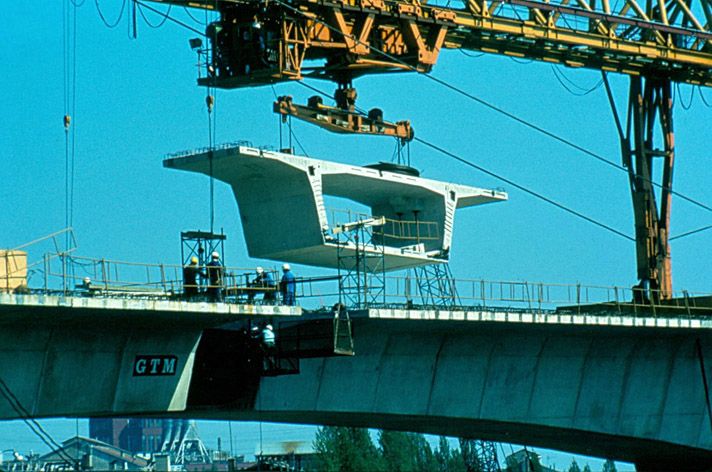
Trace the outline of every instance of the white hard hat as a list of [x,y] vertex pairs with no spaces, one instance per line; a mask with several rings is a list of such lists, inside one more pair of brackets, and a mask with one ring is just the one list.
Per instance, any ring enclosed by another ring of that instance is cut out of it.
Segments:
[[288,263],[284,263],[282,267],[283,270],[285,271],[289,271],[291,268],[289,264]]
[[212,252],[211,257],[214,259],[218,259],[219,257],[219,253],[217,251],[213,251],[215,252]]
[[265,327],[265,329],[269,330],[273,330],[273,328],[271,324],[267,324]]
[[84,277],[83,281],[85,284],[89,284],[91,281],[90,277]]
[[259,267],[256,267],[256,272],[257,274],[261,274],[265,271],[264,270],[261,266],[257,266]]

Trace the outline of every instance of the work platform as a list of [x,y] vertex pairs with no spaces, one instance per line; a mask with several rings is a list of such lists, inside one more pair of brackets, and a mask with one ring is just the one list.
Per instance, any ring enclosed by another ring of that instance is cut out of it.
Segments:
[[[165,167],[210,175],[231,185],[238,205],[249,256],[329,268],[338,268],[340,257],[355,257],[360,250],[366,256],[382,256],[382,270],[389,271],[448,261],[451,247],[456,209],[507,200],[506,192],[437,181],[377,168],[343,164],[244,146],[238,145],[168,157],[164,162]],[[338,221],[334,215],[330,219],[324,196],[343,198],[370,208],[371,215],[346,214],[347,221]],[[372,240],[358,243],[340,238],[345,231],[365,225],[372,227]]]
[[71,313],[69,321],[74,318],[83,318],[87,316],[95,316],[96,321],[105,320],[109,318],[142,318],[147,319],[159,317],[177,322],[190,320],[197,324],[213,325],[227,322],[246,317],[298,317],[302,315],[302,308],[298,306],[221,303],[206,301],[186,301],[155,297],[146,299],[119,297],[87,297],[74,293],[70,295],[20,294],[0,293],[0,325],[11,319],[27,317],[31,314],[40,315],[56,316],[57,310],[67,310]]

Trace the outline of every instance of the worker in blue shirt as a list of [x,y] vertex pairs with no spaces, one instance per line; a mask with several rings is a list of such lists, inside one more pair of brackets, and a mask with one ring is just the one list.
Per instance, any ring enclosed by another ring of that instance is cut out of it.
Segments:
[[211,262],[208,263],[206,268],[207,276],[209,280],[209,284],[206,293],[211,300],[217,302],[222,302],[223,298],[223,267],[219,260],[219,256],[218,252],[213,252],[211,255]]
[[295,305],[296,299],[295,293],[296,291],[296,284],[295,277],[291,271],[291,268],[289,264],[285,263],[282,268],[283,270],[283,275],[280,284],[280,289],[282,296],[282,304],[290,306]]
[[253,303],[256,294],[262,292],[264,301],[271,302],[275,300],[276,285],[274,282],[272,277],[268,271],[266,271],[261,267],[256,267],[256,277],[249,285],[250,289],[248,292],[248,303]]

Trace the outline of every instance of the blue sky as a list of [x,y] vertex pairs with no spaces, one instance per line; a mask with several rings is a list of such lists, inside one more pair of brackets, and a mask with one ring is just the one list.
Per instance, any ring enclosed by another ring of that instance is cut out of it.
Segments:
[[[208,178],[161,168],[166,153],[208,145],[208,125],[204,90],[196,85],[196,56],[187,43],[195,34],[169,22],[154,30],[138,17],[138,39],[130,39],[126,12],[116,28],[110,30],[102,22],[92,1],[77,9],[76,73],[74,227],[81,255],[131,261],[179,263],[181,230],[209,228]],[[0,129],[2,225],[0,247],[13,247],[65,227],[64,60],[62,2],[13,2],[3,7],[4,27],[0,32],[0,87]],[[356,81],[361,108],[380,107],[388,120],[410,119],[417,135],[632,236],[632,212],[626,175],[526,128],[413,73],[361,78]],[[412,163],[427,177],[483,187],[503,187],[510,192],[510,201],[462,211],[457,217],[451,267],[456,277],[539,282],[630,286],[636,282],[634,243],[604,231],[415,143],[411,147]],[[574,96],[561,87],[550,65],[490,56],[471,57],[459,51],[443,51],[433,75],[619,163],[619,144],[603,88],[583,97]],[[274,95],[292,94],[300,104],[314,93],[296,84],[216,92],[216,143],[246,139],[257,145],[278,145],[278,118],[271,112]],[[676,100],[676,190],[712,206],[709,124],[712,112],[696,94],[688,111]],[[391,159],[393,140],[335,135],[295,121],[295,132],[309,156],[359,164]],[[672,245],[674,288],[712,293],[709,271],[712,230],[675,241]],[[215,183],[216,226],[228,234],[226,257],[231,265],[251,266],[272,263],[247,258],[236,205],[228,187]],[[712,223],[712,214],[678,199],[673,200],[672,236]],[[601,76],[594,71],[558,69],[583,89],[595,85]],[[621,108],[625,105],[627,78],[610,75]],[[119,14],[121,0],[100,1],[103,13],[110,22]],[[17,437],[15,428],[10,437],[0,425],[0,446]],[[173,8],[175,16],[201,30],[181,9]],[[682,85],[679,90],[687,106],[692,89]],[[309,82],[326,91],[334,89],[330,83]],[[703,90],[708,103],[712,103],[712,90]],[[160,19],[147,11],[152,23]]]

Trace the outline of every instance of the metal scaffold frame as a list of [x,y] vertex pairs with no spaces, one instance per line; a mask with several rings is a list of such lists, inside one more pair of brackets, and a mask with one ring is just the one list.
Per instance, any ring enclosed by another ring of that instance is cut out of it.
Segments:
[[[227,235],[201,231],[185,231],[181,233],[181,260],[184,267],[190,264],[192,257],[198,257],[198,267],[205,267],[210,261],[210,255],[214,252],[218,252],[223,266],[225,266],[224,251],[224,242]],[[202,286],[200,288],[205,290],[207,283],[205,276],[197,279]]]
[[448,263],[432,264],[413,268],[413,273],[416,283],[417,293],[421,300],[424,306],[443,307],[449,308],[461,305],[454,279]]
[[337,237],[337,251],[339,286],[339,303],[349,308],[363,309],[375,304],[379,305],[385,303],[386,290],[385,273],[385,246],[376,244],[374,237],[374,228],[382,226],[385,218],[367,218],[335,227],[334,233]]

